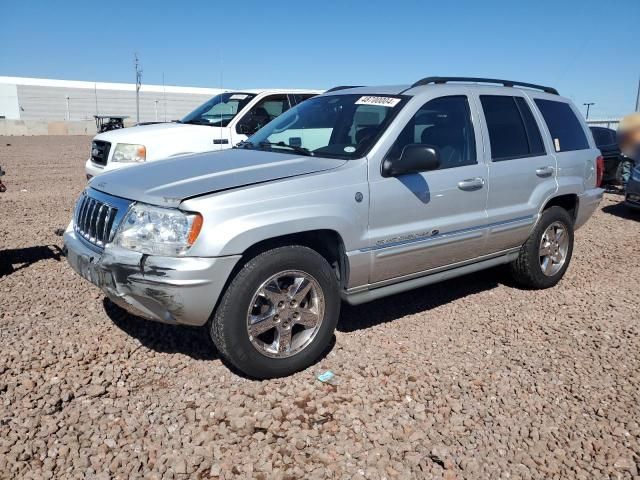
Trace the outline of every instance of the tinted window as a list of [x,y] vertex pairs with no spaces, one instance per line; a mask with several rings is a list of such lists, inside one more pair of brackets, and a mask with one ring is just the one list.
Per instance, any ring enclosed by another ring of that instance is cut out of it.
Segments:
[[524,121],[514,97],[508,96],[494,96],[482,95],[480,97],[488,129],[492,159],[498,161],[525,157],[533,155]]
[[399,158],[405,146],[412,144],[422,144],[436,147],[439,152],[441,163],[441,169],[452,168],[476,163],[475,136],[467,98],[463,95],[437,98],[428,102],[419,109],[402,131],[387,155],[387,158]]
[[598,147],[610,145],[616,143],[615,131],[609,129],[598,127],[590,127],[592,133],[596,144]]
[[531,155],[543,155],[546,153],[540,131],[527,102],[523,97],[514,97],[525,125],[529,147],[529,151]]
[[540,99],[534,100],[540,110],[550,132],[556,151],[560,152],[587,149],[589,148],[587,138],[580,122],[574,113],[569,104],[562,102]]

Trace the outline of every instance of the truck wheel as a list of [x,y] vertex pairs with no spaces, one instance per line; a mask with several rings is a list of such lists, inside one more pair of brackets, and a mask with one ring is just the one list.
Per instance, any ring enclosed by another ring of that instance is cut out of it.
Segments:
[[338,320],[341,302],[337,278],[328,262],[314,250],[301,246],[287,246],[272,249],[258,255],[247,262],[232,280],[211,319],[210,334],[221,355],[239,370],[254,378],[269,378],[289,375],[314,363],[327,347],[331,339]]
[[568,212],[561,207],[553,206],[543,212],[540,220],[526,242],[521,248],[518,258],[510,266],[511,272],[516,282],[525,287],[537,289],[549,288],[557,284],[564,274],[570,262],[573,249],[574,237],[573,222]]

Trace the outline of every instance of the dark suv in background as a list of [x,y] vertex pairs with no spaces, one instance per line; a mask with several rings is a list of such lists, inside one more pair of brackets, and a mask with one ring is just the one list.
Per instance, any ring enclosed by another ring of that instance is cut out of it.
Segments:
[[612,129],[603,127],[591,126],[590,129],[594,138],[597,147],[601,152],[604,159],[604,174],[602,183],[603,187],[620,186],[624,185],[623,172],[623,162],[627,159],[621,152],[617,142],[616,131]]

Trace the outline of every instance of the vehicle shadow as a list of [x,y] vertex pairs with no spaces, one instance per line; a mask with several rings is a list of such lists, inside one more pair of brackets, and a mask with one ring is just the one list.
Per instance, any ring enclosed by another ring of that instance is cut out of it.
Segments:
[[[105,312],[117,327],[130,336],[139,340],[142,345],[157,352],[166,353],[181,353],[194,359],[206,361],[219,360],[233,373],[247,379],[252,379],[220,356],[210,336],[206,326],[200,327],[191,327],[180,325],[170,325],[152,321],[131,314],[105,297],[103,303]],[[323,359],[331,352],[336,343],[335,334],[317,362]]]
[[353,332],[396,320],[405,316],[427,311],[461,298],[495,288],[501,284],[511,286],[507,280],[508,276],[502,267],[497,267],[472,274],[380,299],[363,305],[353,306],[344,303],[337,328],[341,332]]
[[[463,297],[492,289],[501,284],[509,285],[503,268],[497,267],[455,279],[377,300],[363,305],[353,306],[344,303],[337,327],[338,331],[349,333],[399,319],[408,315],[427,311]],[[220,356],[210,337],[206,327],[175,326],[147,320],[129,313],[106,298],[103,302],[105,312],[117,327],[130,336],[137,339],[146,347],[157,352],[185,354],[196,360],[219,360],[235,374],[245,378],[249,378]],[[325,358],[334,348],[336,340],[334,335],[330,343],[316,363]]]
[[62,249],[56,245],[42,245],[17,249],[0,250],[0,278],[4,277],[37,263],[38,261],[51,259],[60,261],[63,254]]
[[196,360],[214,360],[220,358],[205,328],[201,327],[190,327],[165,324],[144,319],[129,313],[105,297],[103,303],[105,312],[117,327],[130,336],[139,340],[142,345],[157,352],[168,353],[181,353],[187,355]]
[[608,205],[602,208],[602,211],[608,214],[616,216],[624,219],[631,220],[640,221],[640,212],[628,207],[623,203],[621,202],[616,204]]

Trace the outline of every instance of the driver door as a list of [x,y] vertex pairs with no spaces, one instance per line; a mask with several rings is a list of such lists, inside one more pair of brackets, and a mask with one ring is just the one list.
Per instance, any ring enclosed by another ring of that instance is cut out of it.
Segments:
[[[404,128],[379,161],[370,161],[370,241],[371,259],[370,284],[385,284],[421,275],[428,271],[453,265],[481,255],[485,248],[487,218],[488,168],[482,157],[482,142],[475,111],[470,106],[471,100],[465,94],[433,98],[413,111]],[[399,157],[404,147],[411,144],[420,144],[436,147],[440,156],[440,167],[436,170],[386,178],[381,175],[380,164],[386,158]]]
[[235,126],[232,130],[232,144],[234,145],[246,139],[268,123],[289,109],[290,105],[288,95],[284,94],[276,94],[266,96],[260,100],[245,113],[237,122]]

